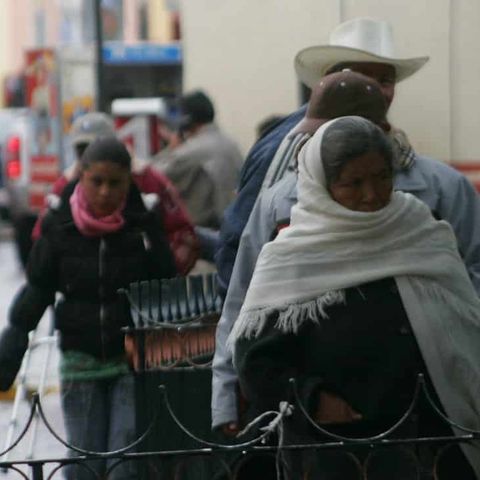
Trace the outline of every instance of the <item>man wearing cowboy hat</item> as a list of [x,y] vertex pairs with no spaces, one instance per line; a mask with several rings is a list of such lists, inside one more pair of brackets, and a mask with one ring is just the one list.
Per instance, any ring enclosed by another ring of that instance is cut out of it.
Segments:
[[395,58],[393,37],[390,25],[386,22],[364,18],[360,18],[342,23],[331,33],[328,45],[314,46],[303,49],[295,57],[295,68],[298,78],[311,89],[320,78],[333,71],[338,71],[344,68],[349,68],[374,78],[380,83],[383,92],[389,106],[393,99],[395,84],[415,73],[430,59],[426,56],[403,59]]
[[[414,74],[428,61],[428,57],[401,59],[395,57],[392,29],[387,22],[365,18],[357,18],[343,23],[334,29],[327,45],[309,47],[302,50],[295,57],[295,70],[300,80],[311,88],[324,74],[348,68],[372,77],[379,82],[388,105],[394,98],[395,84]],[[398,188],[408,192],[415,192],[417,197],[426,202],[437,215],[451,224],[456,234],[460,249],[475,287],[480,293],[480,207],[478,195],[473,187],[465,177],[449,166],[417,154],[412,150],[405,135],[399,129],[394,129],[394,143],[403,156],[399,167],[403,169],[404,181]],[[225,211],[221,231],[220,246],[216,256],[220,287],[226,292],[229,282],[240,238],[268,170],[276,153],[286,146],[282,142],[290,130],[304,117],[306,108],[305,105],[288,117],[278,126],[254,145],[245,161],[236,199]]]
[[[393,129],[392,137],[396,152],[396,164],[395,189],[410,192],[426,203],[436,215],[450,222],[457,236],[459,248],[476,289],[480,293],[480,203],[477,193],[465,177],[445,164],[417,155],[409,145],[403,132]],[[330,45],[307,48],[299,52],[294,60],[297,76],[311,88],[327,73],[348,69],[358,71],[378,80],[388,107],[393,99],[395,83],[414,73],[425,64],[428,58],[424,57],[403,60],[395,59],[392,48],[392,36],[389,24],[369,19],[356,19],[339,25],[330,36]],[[222,281],[228,286],[233,265],[227,262],[234,260],[239,239],[235,234],[241,234],[262,184],[266,189],[279,180],[277,172],[285,172],[285,160],[294,147],[295,136],[289,134],[306,113],[303,106],[254,147],[247,158],[240,193],[235,203],[228,209],[222,230],[223,245],[216,261]],[[231,356],[226,352],[224,341],[228,334],[232,324],[221,320],[217,329],[217,350],[215,355],[213,373],[212,412],[214,426],[230,425],[234,428],[236,421],[236,394],[233,387],[236,376],[231,363]],[[296,200],[295,177],[291,175],[275,186],[275,195],[277,202],[273,209],[288,212]],[[257,226],[248,230],[253,236],[259,231],[258,218],[267,218],[272,212],[261,212],[262,205],[258,204],[256,210]]]

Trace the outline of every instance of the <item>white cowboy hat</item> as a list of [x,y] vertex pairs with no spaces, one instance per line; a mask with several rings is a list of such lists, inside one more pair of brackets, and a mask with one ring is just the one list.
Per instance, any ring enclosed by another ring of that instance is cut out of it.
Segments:
[[302,82],[311,88],[324,76],[329,69],[335,65],[346,62],[374,62],[394,65],[396,72],[396,82],[403,80],[419,70],[428,60],[428,56],[403,59],[395,58],[395,53],[392,30],[390,24],[386,22],[368,18],[357,18],[341,24],[332,31],[329,40],[329,44],[309,47],[302,50],[296,55],[294,62],[297,75]]

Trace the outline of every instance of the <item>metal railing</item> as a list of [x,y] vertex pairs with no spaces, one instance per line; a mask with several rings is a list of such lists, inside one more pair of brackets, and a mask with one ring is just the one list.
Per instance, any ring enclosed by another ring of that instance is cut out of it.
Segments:
[[[162,402],[159,408],[166,409],[178,428],[191,440],[198,444],[196,448],[156,451],[142,451],[138,448],[154,428],[157,419],[155,415],[146,429],[134,442],[117,451],[105,452],[95,452],[82,449],[70,444],[57,433],[46,417],[39,396],[34,394],[29,417],[23,429],[9,447],[0,453],[2,456],[16,447],[32,427],[34,419],[37,415],[53,437],[68,449],[70,456],[0,462],[0,468],[17,473],[19,478],[37,480],[60,478],[63,467],[73,464],[80,465],[91,473],[91,479],[99,478],[88,464],[93,460],[104,459],[116,459],[107,474],[107,479],[122,462],[140,462],[146,469],[145,478],[165,478],[180,479],[192,472],[198,459],[215,464],[218,477],[233,480],[241,478],[243,468],[247,462],[259,455],[268,455],[275,459],[279,478],[284,478],[280,472],[288,469],[285,459],[285,453],[299,451],[330,451],[342,454],[345,462],[350,464],[358,479],[369,480],[373,462],[383,455],[391,455],[392,449],[403,454],[404,462],[409,465],[412,476],[407,478],[428,478],[437,479],[438,466],[453,445],[469,443],[480,439],[480,431],[475,431],[457,424],[446,417],[434,402],[422,375],[419,375],[415,392],[409,407],[396,423],[375,436],[363,438],[350,438],[333,433],[319,425],[312,419],[301,402],[293,378],[291,382],[294,404],[283,403],[277,411],[266,412],[246,430],[251,430],[257,422],[263,424],[254,437],[247,440],[233,443],[217,443],[199,437],[178,419],[164,387],[159,388]],[[411,419],[422,395],[433,412],[446,425],[456,430],[457,435],[418,437],[399,437],[394,434]],[[321,441],[289,444],[285,443],[282,433],[293,408],[298,409],[313,429],[323,436]],[[441,445],[432,461],[427,466],[417,454],[417,447],[431,444]],[[170,474],[161,475],[162,462],[169,462]],[[231,464],[232,453],[237,455],[237,460]],[[46,476],[46,466],[50,472]]]
[[[63,457],[41,458],[0,462],[0,468],[17,474],[19,478],[37,480],[61,478],[64,467],[75,464],[90,472],[92,480],[99,478],[90,464],[97,459],[111,460],[105,478],[113,478],[115,469],[126,462],[136,462],[139,479],[173,480],[192,479],[238,480],[253,477],[245,473],[249,467],[255,469],[260,458],[266,462],[268,474],[261,476],[266,480],[274,477],[284,480],[298,477],[297,472],[292,475],[291,459],[305,452],[310,460],[320,463],[327,453],[340,456],[340,465],[350,467],[349,477],[361,480],[374,480],[387,477],[377,475],[375,466],[395,457],[397,465],[406,472],[401,480],[423,479],[445,480],[438,477],[439,467],[455,446],[468,444],[480,440],[480,432],[454,423],[440,409],[423,376],[419,374],[414,392],[408,407],[403,414],[383,431],[367,437],[350,437],[315,422],[302,402],[294,379],[290,380],[291,394],[287,402],[282,402],[276,411],[269,411],[250,422],[234,441],[216,442],[207,430],[200,434],[192,432],[192,427],[179,419],[177,398],[170,399],[165,385],[160,385],[156,394],[148,397],[150,413],[144,421],[136,440],[116,451],[99,452],[82,449],[68,443],[55,429],[45,415],[40,396],[33,395],[29,416],[23,429],[0,454],[4,458],[6,453],[12,452],[31,429],[36,428],[37,418],[43,423],[51,436],[67,449],[68,455]],[[221,311],[213,275],[199,277],[135,283],[121,293],[128,298],[134,324],[126,333],[132,341],[133,362],[138,380],[143,383],[149,371],[157,371],[164,375],[182,371],[187,375],[204,375],[209,366],[214,346],[212,342],[216,319]],[[189,448],[177,448],[174,442],[162,442],[170,448],[154,450],[158,439],[154,433],[163,431],[158,418],[169,419],[188,442]],[[406,427],[416,423],[420,404],[423,412],[436,418],[448,433],[436,435],[411,434],[412,430]],[[300,419],[308,428],[309,436],[290,437],[291,421]],[[302,480],[317,478],[313,472],[307,469],[302,476]],[[434,457],[424,455],[425,446],[434,446]],[[208,474],[199,474],[206,464]]]

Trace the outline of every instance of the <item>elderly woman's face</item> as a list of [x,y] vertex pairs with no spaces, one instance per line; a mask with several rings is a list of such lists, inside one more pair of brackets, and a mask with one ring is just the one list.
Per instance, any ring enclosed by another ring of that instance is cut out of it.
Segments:
[[344,207],[354,211],[365,212],[373,212],[381,209],[389,203],[393,187],[393,181],[392,172],[384,158],[379,152],[369,152],[353,159],[348,162],[342,169],[338,179],[330,185],[329,190],[333,199]]

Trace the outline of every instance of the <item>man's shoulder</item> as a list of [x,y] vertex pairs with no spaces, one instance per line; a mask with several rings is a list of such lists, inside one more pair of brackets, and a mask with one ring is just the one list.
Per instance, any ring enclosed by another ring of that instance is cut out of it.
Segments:
[[398,172],[395,178],[395,189],[411,193],[424,202],[433,210],[440,214],[439,209],[443,207],[454,208],[454,203],[461,197],[464,206],[466,203],[473,204],[478,204],[478,195],[472,183],[460,172],[451,166],[440,161],[424,156],[416,155],[415,161],[410,169]]
[[278,201],[287,198],[291,198],[296,200],[297,196],[297,191],[296,187],[297,181],[297,177],[296,172],[292,171],[288,171],[283,178],[267,189],[265,190],[265,194],[270,196],[273,201]]
[[459,171],[452,166],[444,162],[422,155],[416,155],[415,162],[413,168],[425,178],[440,184],[441,185],[469,184],[468,179]]
[[205,146],[214,153],[217,153],[223,156],[235,159],[236,166],[239,167],[243,162],[243,156],[239,145],[234,138],[217,127],[215,132],[208,140],[210,143]]
[[252,153],[257,149],[261,149],[271,147],[278,143],[278,145],[288,132],[304,117],[306,110],[306,106],[303,106],[291,114],[263,137],[257,141],[252,148],[251,153]]
[[286,176],[272,186],[262,192],[259,198],[259,206],[262,210],[264,215],[268,213],[271,216],[277,221],[279,218],[284,219],[289,217],[291,207],[296,203],[297,197],[297,191],[296,187],[297,179],[296,173],[292,171],[293,172],[288,172]]
[[415,161],[414,166],[418,167],[423,171],[441,174],[442,175],[452,175],[455,177],[459,177],[463,176],[461,173],[450,165],[442,161],[423,155],[418,155],[418,153],[415,157]]
[[141,168],[132,170],[132,178],[135,183],[141,192],[146,193],[158,193],[170,187],[170,182],[165,174],[159,170],[155,169],[153,165],[146,163]]
[[254,144],[247,156],[244,166],[242,177],[241,187],[248,182],[249,178],[261,168],[263,172],[262,179],[283,139],[294,126],[304,117],[306,108],[304,105],[298,110],[290,115],[282,122]]

